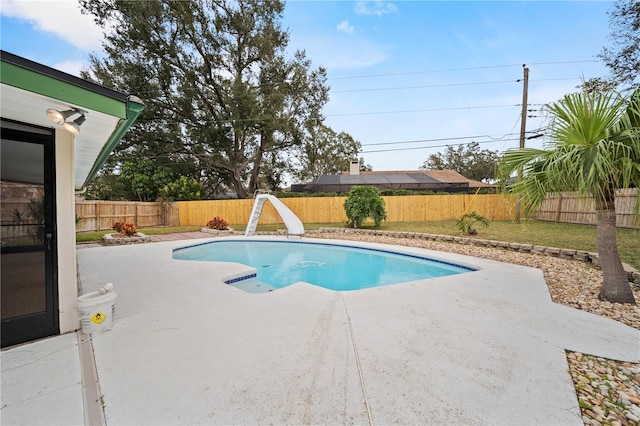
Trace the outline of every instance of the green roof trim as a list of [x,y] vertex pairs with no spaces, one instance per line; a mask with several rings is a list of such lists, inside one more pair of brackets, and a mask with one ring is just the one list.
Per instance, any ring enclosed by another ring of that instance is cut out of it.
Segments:
[[140,99],[134,96],[130,96],[99,84],[74,76],[44,65],[13,54],[0,49],[0,83],[48,98],[68,103],[70,107],[76,107],[102,113],[119,119],[118,123],[110,134],[106,141],[98,141],[103,145],[92,166],[80,189],[84,188],[95,176],[119,141],[134,123],[144,109],[144,104]]
[[102,149],[82,186],[82,188],[86,187],[95,176],[113,150],[120,141],[124,135],[134,123],[144,109],[144,104],[129,99],[126,104],[126,119],[120,121]]
[[127,119],[128,108],[124,102],[86,88],[78,86],[68,82],[7,62],[3,60],[0,64],[0,81],[4,84],[65,102],[73,105],[92,110],[97,111],[123,119]]

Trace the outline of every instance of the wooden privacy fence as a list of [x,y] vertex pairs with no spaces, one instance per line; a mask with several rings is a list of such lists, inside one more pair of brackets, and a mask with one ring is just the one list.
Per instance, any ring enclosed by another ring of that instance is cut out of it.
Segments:
[[[566,223],[588,224],[595,225],[596,221],[595,204],[592,198],[583,198],[574,192],[550,193],[543,201],[538,210],[534,213],[533,218],[539,220]],[[634,208],[638,194],[638,188],[617,190],[615,206],[617,217],[617,226],[624,228],[633,228],[640,229],[640,220],[634,214]]]
[[[139,228],[161,226],[198,225],[203,226],[214,217],[221,217],[231,224],[247,224],[254,199],[219,200],[172,202],[76,201],[76,215],[81,218],[77,228],[79,232],[111,229],[113,223],[119,221],[134,223]],[[384,196],[388,222],[435,221],[456,220],[465,213],[475,211],[491,220],[511,220],[514,216],[515,197],[501,194],[453,194],[445,195]],[[594,225],[596,221],[593,200],[580,198],[575,193],[563,192],[548,195],[533,216],[536,220]],[[282,202],[300,218],[303,223],[345,223],[347,219],[343,207],[346,197],[301,197],[297,198],[280,198]],[[617,191],[616,200],[617,223],[619,227],[640,229],[640,219],[635,221],[634,207],[638,193],[638,188]],[[259,224],[282,224],[282,219],[270,203],[265,203]],[[13,204],[3,203],[3,223],[9,224],[9,213],[14,209],[23,207],[27,201]],[[3,226],[2,238],[8,238],[25,233],[21,226]]]
[[[499,194],[454,194],[452,195],[427,195],[382,197],[385,201],[388,222],[429,221],[440,221],[457,219],[465,213],[475,211],[489,219],[506,220],[513,218],[513,198]],[[178,203],[180,225],[203,225],[216,216],[223,218],[230,224],[247,224],[254,201],[253,199],[235,200],[186,201]],[[299,198],[283,198],[279,199],[304,223],[345,223],[347,219],[343,205],[346,197],[303,197]],[[279,224],[283,221],[270,203],[265,203],[260,219],[260,224]]]
[[81,219],[77,227],[77,231],[98,231],[111,229],[114,222],[122,221],[135,224],[139,228],[161,226],[179,226],[178,211],[176,203],[109,201],[78,201],[76,204],[76,216]]

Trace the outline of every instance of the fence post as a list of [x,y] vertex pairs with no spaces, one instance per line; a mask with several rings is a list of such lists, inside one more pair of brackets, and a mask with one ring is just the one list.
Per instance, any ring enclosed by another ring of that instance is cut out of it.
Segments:
[[100,209],[100,202],[98,201],[95,202],[96,222],[96,231],[100,231],[102,230],[101,226]]
[[560,217],[562,209],[562,205],[563,201],[562,193],[560,193],[559,196],[558,204],[556,213],[556,217],[555,221],[557,224],[560,220]]

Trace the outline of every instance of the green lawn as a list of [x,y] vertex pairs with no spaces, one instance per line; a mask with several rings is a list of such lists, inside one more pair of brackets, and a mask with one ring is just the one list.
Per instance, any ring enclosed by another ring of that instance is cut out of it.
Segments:
[[[511,221],[493,221],[488,228],[479,228],[478,238],[552,247],[567,248],[592,252],[596,252],[596,226],[567,224],[537,221],[527,221],[517,225]],[[380,229],[387,231],[395,231],[418,232],[445,235],[460,235],[453,220],[443,222],[409,222],[383,223]],[[617,237],[618,247],[622,260],[640,270],[640,230],[619,228]],[[150,235],[183,232],[198,231],[202,226],[184,226],[180,227],[168,227],[140,229],[140,232]],[[99,232],[77,233],[76,242],[99,241],[104,234],[114,232],[109,230]],[[335,224],[304,224],[306,230],[316,230],[322,227],[340,227],[345,225]],[[283,224],[277,225],[258,225],[258,231],[272,231],[285,228]],[[236,231],[244,231],[246,225],[231,225]],[[374,229],[371,224],[363,229]]]

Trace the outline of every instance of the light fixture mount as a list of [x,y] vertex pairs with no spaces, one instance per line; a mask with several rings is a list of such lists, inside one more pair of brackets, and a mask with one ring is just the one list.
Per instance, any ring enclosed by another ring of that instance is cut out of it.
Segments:
[[[69,110],[62,111],[52,108],[47,109],[47,116],[52,122],[56,124],[61,125],[70,132],[75,135],[79,134],[79,129],[80,127],[86,119],[85,115],[88,112],[71,106]],[[74,116],[79,114],[78,118],[71,122],[66,122],[69,118]]]

